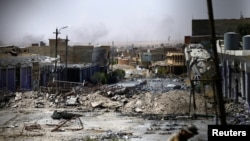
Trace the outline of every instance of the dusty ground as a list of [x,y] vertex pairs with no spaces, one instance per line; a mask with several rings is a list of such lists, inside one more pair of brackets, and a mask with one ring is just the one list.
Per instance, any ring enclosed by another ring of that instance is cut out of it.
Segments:
[[[56,105],[50,101],[48,96],[37,96],[37,92],[28,91],[21,94],[21,97],[12,98],[8,104],[0,110],[1,116],[1,130],[0,139],[5,140],[67,140],[82,139],[87,136],[91,136],[93,138],[99,138],[106,135],[108,130],[115,134],[118,132],[124,133],[124,137],[119,138],[130,138],[130,140],[160,140],[158,141],[165,140],[168,135],[182,126],[192,122],[199,122],[189,119],[186,115],[189,110],[189,100],[188,91],[184,90],[175,90],[164,93],[152,93],[148,92],[137,94],[127,98],[121,94],[115,101],[114,96],[110,97],[105,96],[99,91],[89,94],[82,94],[79,99],[79,104],[76,106],[68,106]],[[50,118],[54,111],[55,110],[62,111],[66,110],[72,113],[77,113],[81,115],[80,119],[75,119],[70,121],[55,132],[50,132],[54,129],[62,122],[66,120],[63,119],[57,120]],[[180,123],[176,124],[177,118],[176,120],[177,115],[183,115],[185,120]],[[203,105],[204,101],[202,97],[197,97],[197,105]],[[39,129],[35,128],[28,130],[24,129],[29,125],[39,125]],[[44,108],[36,108],[39,102],[44,102]],[[203,112],[205,107],[201,106],[196,110]],[[203,129],[206,124],[204,121],[205,124],[200,124]],[[177,100],[179,104],[175,104]],[[99,106],[92,107],[97,104]],[[83,126],[79,123],[82,122]]]
[[[213,99],[206,99],[200,94],[196,94],[195,99],[197,107],[195,111],[191,109],[191,113],[195,113],[200,116],[196,119],[189,114],[190,102],[190,89],[176,89],[160,93],[156,92],[142,91],[135,88],[129,88],[125,89],[105,86],[91,87],[86,86],[83,91],[76,91],[63,94],[57,94],[41,92],[27,91],[17,93],[0,110],[0,140],[11,140],[50,141],[65,140],[63,141],[83,140],[87,137],[100,140],[111,139],[115,137],[121,140],[144,141],[165,141],[168,136],[182,127],[190,123],[196,124],[200,130],[200,134],[194,140],[207,140],[206,132],[208,124],[215,124],[214,119],[215,111]],[[68,113],[80,115],[80,117],[69,120],[63,119],[53,119],[51,116],[55,110],[60,111],[67,111]],[[226,105],[227,111],[241,115],[239,111],[244,111],[241,106],[230,103]],[[233,118],[229,120],[233,120],[236,125],[238,121]]]
[[[85,127],[82,130],[78,119],[72,120],[59,129],[62,129],[53,133],[52,130],[61,122],[66,120],[53,120],[50,116],[52,115],[53,111],[45,109],[33,109],[17,110],[13,109],[9,111],[1,111],[0,113],[4,114],[1,118],[1,129],[0,140],[7,141],[5,140],[12,141],[20,140],[29,141],[65,141],[82,140],[88,136],[94,139],[98,139],[106,137],[108,138],[108,132],[116,135],[120,135],[119,138],[120,140],[143,141],[163,141],[173,132],[177,130],[181,127],[189,123],[195,123],[200,130],[200,134],[196,137],[200,139],[206,138],[206,125],[213,120],[202,119],[198,120],[183,119],[185,120],[146,120],[141,118],[129,116],[120,115],[119,113],[87,112],[82,113],[79,111],[77,112],[83,115],[80,119]],[[34,128],[29,131],[24,129],[24,125],[33,125],[38,125],[41,127],[40,129]]]

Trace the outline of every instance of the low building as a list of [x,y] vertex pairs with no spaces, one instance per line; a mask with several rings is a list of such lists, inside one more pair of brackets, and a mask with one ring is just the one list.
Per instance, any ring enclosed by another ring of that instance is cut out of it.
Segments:
[[11,91],[24,90],[38,90],[40,83],[40,76],[41,74],[40,69],[40,65],[44,63],[49,64],[53,64],[55,60],[57,59],[46,56],[44,56],[36,54],[30,54],[24,53],[26,54],[20,54],[20,53],[16,55],[15,56],[6,54],[0,54],[0,88],[6,88]]
[[49,46],[32,46],[24,48],[14,47],[16,46],[7,46],[1,47],[0,56],[0,89],[5,87],[11,91],[15,91],[21,89],[38,90],[39,86],[47,86],[48,82],[53,80],[53,79],[66,81],[81,82],[81,83],[86,80],[90,81],[91,76],[96,72],[102,71],[107,72],[109,62],[108,58],[109,58],[110,46],[103,46],[95,47],[90,45],[86,46],[82,45],[78,46],[66,46],[65,39],[58,39],[57,54],[59,54],[55,57],[56,52],[55,43],[55,39],[50,39]]
[[152,64],[152,70],[158,70],[160,68],[164,68],[166,71],[166,73],[169,73],[178,75],[186,72],[187,68],[186,70],[185,60],[185,56],[183,52],[184,51],[178,50],[174,50],[172,51],[168,50],[166,55],[166,59],[163,61],[157,61]]

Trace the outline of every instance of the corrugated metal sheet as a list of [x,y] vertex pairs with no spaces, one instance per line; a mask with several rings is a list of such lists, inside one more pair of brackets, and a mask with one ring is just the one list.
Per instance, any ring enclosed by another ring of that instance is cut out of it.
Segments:
[[44,71],[41,75],[41,86],[47,86],[47,73],[45,72]]
[[82,80],[87,80],[87,73],[86,68],[83,68],[82,71]]
[[68,81],[75,82],[79,82],[80,78],[80,77],[79,73],[80,75],[79,70],[81,69],[77,68],[68,68],[68,74],[69,78],[68,76]]
[[0,69],[0,88],[8,87],[7,86],[6,82],[8,81],[6,81],[7,79],[6,75],[7,77],[6,73],[6,69]]
[[7,73],[8,80],[7,83],[7,87],[9,90],[14,92],[16,88],[15,79],[15,68],[8,68]]
[[246,100],[248,104],[248,105],[250,109],[250,89],[249,91],[250,84],[249,86],[250,82],[250,73],[245,73],[245,77],[246,83],[245,84],[246,88],[245,86],[246,90],[245,89],[246,93]]
[[21,75],[20,79],[22,80],[20,80],[21,84],[20,82],[21,86],[21,89],[26,89],[31,90],[31,67],[25,67],[21,68],[21,73],[20,71]]

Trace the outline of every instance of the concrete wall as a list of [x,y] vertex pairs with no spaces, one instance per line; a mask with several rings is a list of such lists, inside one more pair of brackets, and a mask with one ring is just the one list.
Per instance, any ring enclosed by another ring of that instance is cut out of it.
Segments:
[[[52,56],[51,52],[51,48],[48,46],[30,46],[32,47],[27,47],[27,48],[29,51],[29,53],[36,54],[38,54],[46,56],[54,57],[56,55],[53,54]],[[54,54],[54,51],[53,52]]]
[[129,59],[125,58],[118,58],[118,64],[123,65],[129,65]]
[[141,62],[148,62],[157,61],[161,61],[165,60],[166,57],[164,53],[142,53],[141,56]]
[[86,46],[82,45],[79,45],[71,47],[73,48],[73,54],[69,54],[70,57],[71,55],[73,62],[74,63],[90,63],[92,62],[92,58],[94,46]]
[[[248,23],[250,22],[250,18],[245,18],[247,19],[215,19],[215,22],[214,20],[216,34],[223,35],[227,32],[237,32],[237,26],[240,24],[244,23]],[[209,20],[205,19],[194,19],[196,20],[192,20],[192,36],[203,35],[210,35],[210,27]]]
[[106,47],[94,47],[92,57],[92,63],[97,63],[101,65],[99,66],[104,66],[108,65],[108,60],[109,52],[108,52]]

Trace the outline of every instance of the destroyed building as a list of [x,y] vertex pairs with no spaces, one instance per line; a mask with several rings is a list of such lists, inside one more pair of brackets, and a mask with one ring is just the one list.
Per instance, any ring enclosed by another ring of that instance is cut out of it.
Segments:
[[6,46],[1,48],[0,57],[0,88],[6,88],[12,91],[23,90],[38,90],[39,86],[47,86],[49,81],[56,80],[78,82],[89,81],[91,76],[96,72],[102,71],[106,72],[108,68],[109,46],[97,46],[97,47],[89,45],[87,46],[82,45],[78,46],[73,46],[67,47],[64,39],[58,39],[58,56],[55,57],[55,40],[51,38],[48,46],[33,46],[22,48],[14,46]]
[[[249,52],[250,48],[249,39],[249,35],[242,36],[238,32],[237,28],[240,24],[249,23],[249,18],[243,18],[239,19],[219,19],[215,20],[216,40],[217,38],[216,44],[219,64],[222,80],[222,85],[223,95],[224,99],[229,99],[238,102],[240,97],[242,100],[243,98],[250,108],[249,83],[249,58],[250,54]],[[192,20],[192,36],[185,36],[186,49],[186,54],[192,52],[197,54],[190,58],[186,58],[187,64],[190,70],[195,75],[190,79],[202,79],[199,73],[205,70],[210,73],[208,75],[212,76],[215,71],[212,70],[215,69],[211,67],[211,57],[201,56],[202,52],[201,51],[212,54],[211,45],[210,39],[211,39],[208,20]],[[193,49],[189,50],[186,48],[190,48],[193,44]],[[207,71],[209,68],[211,72]],[[191,61],[194,64],[190,64]]]
[[50,62],[51,63],[55,61],[55,58],[53,58],[45,56],[32,54],[33,55],[27,54],[21,54],[23,55],[18,54],[18,56],[11,56],[8,54],[1,54],[0,63],[0,88],[7,88],[8,90],[15,91],[19,89],[30,90],[37,87],[39,84],[38,80],[40,79],[39,76],[39,67],[38,63],[42,63],[41,64]]
[[220,63],[223,80],[222,86],[223,88],[224,97],[227,97],[232,99],[238,102],[239,97],[241,97],[246,100],[250,109],[250,89],[249,91],[250,76],[249,72],[250,66],[249,57],[250,59],[250,36],[246,35],[242,37],[242,42],[240,42],[239,34],[234,32],[227,32],[224,36],[224,40],[217,40],[217,50],[220,56]]

